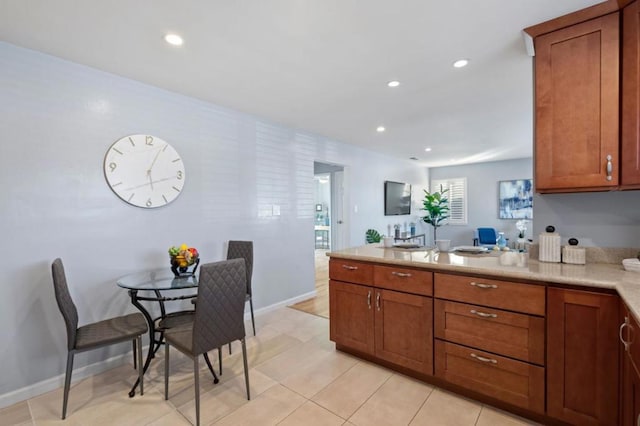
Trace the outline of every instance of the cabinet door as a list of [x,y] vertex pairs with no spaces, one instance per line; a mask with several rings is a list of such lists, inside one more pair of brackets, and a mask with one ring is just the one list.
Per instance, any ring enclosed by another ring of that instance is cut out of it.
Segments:
[[640,376],[634,367],[629,354],[625,353],[623,357],[622,380],[622,387],[623,391],[622,402],[623,406],[622,407],[623,425],[640,425]]
[[433,298],[386,290],[376,289],[375,312],[375,352],[377,356],[388,361],[429,375],[433,374],[433,336],[432,332],[433,304]]
[[330,309],[330,339],[337,344],[365,353],[374,354],[374,333],[373,288],[365,286],[330,280],[329,285]]
[[640,188],[640,7],[637,0],[626,7],[623,12],[622,71],[621,150],[621,184],[626,187],[635,188]]
[[537,192],[565,192],[605,189],[618,185],[619,165],[618,146],[619,130],[619,14],[615,13],[542,35],[535,39],[535,183]]
[[618,296],[566,289],[548,288],[547,346],[547,407],[548,415],[572,424],[589,425],[616,425],[618,418],[618,321]]

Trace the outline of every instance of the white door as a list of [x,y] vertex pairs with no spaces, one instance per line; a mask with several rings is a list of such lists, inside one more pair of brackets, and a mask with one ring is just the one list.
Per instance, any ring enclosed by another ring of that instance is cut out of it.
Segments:
[[331,251],[340,250],[348,247],[349,243],[348,234],[349,226],[346,213],[344,209],[345,201],[345,180],[344,171],[337,171],[332,173],[331,186],[331,211]]

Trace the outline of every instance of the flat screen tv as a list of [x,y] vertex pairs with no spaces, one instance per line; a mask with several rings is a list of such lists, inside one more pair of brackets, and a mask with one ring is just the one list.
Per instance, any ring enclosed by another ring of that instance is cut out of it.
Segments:
[[396,215],[409,215],[411,212],[411,184],[388,181],[384,181],[384,188],[385,210],[385,216]]

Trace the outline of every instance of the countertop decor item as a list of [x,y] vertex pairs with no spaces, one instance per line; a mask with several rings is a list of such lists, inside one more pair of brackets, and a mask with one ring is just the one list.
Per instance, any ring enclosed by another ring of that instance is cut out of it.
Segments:
[[631,258],[627,259],[623,259],[622,263],[625,270],[627,271],[640,272],[640,260],[637,258]]
[[573,264],[584,265],[586,262],[586,253],[584,247],[577,247],[579,241],[575,238],[570,238],[568,241],[569,245],[563,246],[562,251],[562,262],[568,264]]
[[448,219],[449,213],[449,203],[447,198],[445,195],[449,190],[440,185],[440,191],[430,192],[424,189],[425,196],[423,200],[423,206],[422,210],[426,211],[426,215],[422,218],[424,222],[433,226],[433,238],[434,244],[437,239],[437,228],[443,225],[445,220]]
[[381,241],[382,237],[382,235],[376,230],[372,229],[368,229],[366,232],[365,237],[366,237],[366,241],[368,244],[373,243],[377,243]]
[[561,238],[559,234],[555,232],[555,226],[547,226],[545,233],[540,234],[539,239],[539,260],[543,262],[550,262],[559,263],[561,260]]
[[171,269],[176,277],[185,276],[192,276],[194,275],[199,264],[199,254],[196,248],[190,247],[183,243],[179,248],[175,246],[170,247],[168,251],[170,256]]

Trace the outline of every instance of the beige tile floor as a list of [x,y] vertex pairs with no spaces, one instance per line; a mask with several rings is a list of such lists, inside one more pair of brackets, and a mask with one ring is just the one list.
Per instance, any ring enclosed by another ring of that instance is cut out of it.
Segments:
[[[290,308],[284,308],[256,317],[258,335],[247,339],[252,401],[246,401],[240,346],[236,345],[231,356],[224,350],[223,373],[219,384],[214,386],[203,362],[201,374],[201,425],[435,425],[519,425],[534,424],[523,419],[464,398],[337,351],[328,337],[328,320]],[[125,365],[75,383],[71,389],[67,420],[60,420],[62,388],[0,410],[0,425],[148,425],[161,426],[188,425],[195,420],[192,362],[174,350],[171,354],[170,399],[166,402],[163,397],[164,355],[160,352],[145,377],[145,394],[129,399],[127,392],[136,375],[131,365]]]

